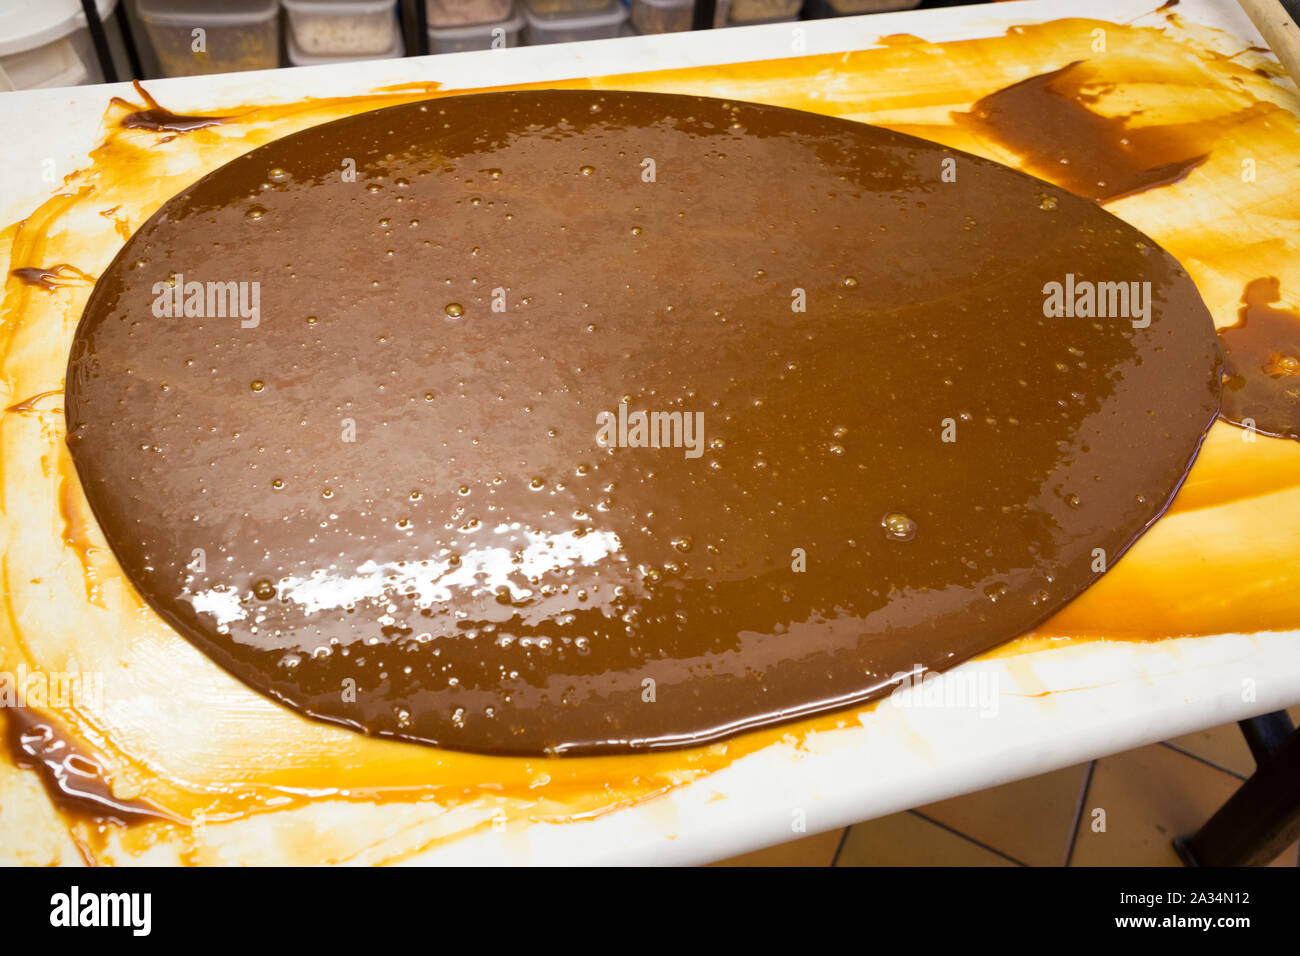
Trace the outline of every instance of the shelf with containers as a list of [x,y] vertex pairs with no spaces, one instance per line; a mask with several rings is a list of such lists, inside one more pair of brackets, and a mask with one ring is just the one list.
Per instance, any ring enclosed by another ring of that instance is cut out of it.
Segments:
[[[913,9],[922,0],[96,0],[100,16],[70,41],[60,38],[36,41],[25,10],[69,6],[69,16],[79,16],[77,0],[5,0],[17,15],[0,16],[0,87],[77,84],[122,76],[187,75],[273,68],[282,64],[299,65],[568,42],[640,34],[654,34]],[[105,25],[121,31],[116,47],[125,49],[131,65],[103,73],[97,66],[116,59],[103,37]],[[137,48],[130,29],[152,41]]]

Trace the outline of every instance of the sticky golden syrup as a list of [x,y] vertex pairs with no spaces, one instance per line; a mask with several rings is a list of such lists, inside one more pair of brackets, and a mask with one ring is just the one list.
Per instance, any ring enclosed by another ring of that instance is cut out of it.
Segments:
[[[95,527],[91,561],[103,574],[104,609],[86,602],[81,560],[62,540],[57,467],[62,415],[37,408],[1,419],[7,530],[2,665],[103,669],[111,678],[104,705],[61,708],[59,720],[102,759],[115,787],[204,825],[141,824],[125,830],[72,825],[88,854],[102,862],[151,854],[194,862],[230,860],[385,860],[401,858],[501,820],[572,819],[620,807],[706,775],[748,753],[857,723],[857,713],[829,715],[695,749],[643,755],[552,759],[486,757],[377,740],[313,724],[260,700],[176,637],[130,590]],[[893,36],[867,51],[533,85],[537,87],[644,90],[730,96],[872,122],[1017,166],[1023,160],[1005,144],[954,118],[997,90],[1081,60],[1106,89],[1086,104],[1100,115],[1137,115],[1131,126],[1182,128],[1189,156],[1207,156],[1179,182],[1109,202],[1107,207],[1158,241],[1186,266],[1220,327],[1235,323],[1243,289],[1254,279],[1275,276],[1285,297],[1300,287],[1300,271],[1288,239],[1300,226],[1300,180],[1292,162],[1300,147],[1294,90],[1275,80],[1276,66],[1231,38],[1175,19],[1164,29],[1073,19],[1014,29],[1006,36],[940,44]],[[1294,629],[1300,621],[1300,596],[1288,570],[1300,566],[1300,443],[1267,438],[1245,443],[1240,428],[1216,424],[1173,507],[1100,582],[1034,632],[993,652],[1007,656],[1077,638],[1155,639],[1174,635]],[[121,222],[137,229],[165,200],[226,160],[295,130],[358,112],[449,92],[416,86],[361,97],[261,107],[218,103],[199,111],[237,118],[183,133],[121,128],[116,121],[137,107],[113,107],[91,167],[68,178],[59,194],[0,236],[8,270],[68,263],[97,276],[123,243]],[[88,287],[39,290],[11,276],[1,306],[8,405],[57,387]],[[272,855],[263,848],[257,816],[275,810],[278,841]],[[837,80],[833,100],[818,93],[829,73]],[[1092,51],[1098,29],[1106,31],[1106,54]],[[156,719],[137,719],[144,700]],[[96,646],[74,638],[93,632]]]

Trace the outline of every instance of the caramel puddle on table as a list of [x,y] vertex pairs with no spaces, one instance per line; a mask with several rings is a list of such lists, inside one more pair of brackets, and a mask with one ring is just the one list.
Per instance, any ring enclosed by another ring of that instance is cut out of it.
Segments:
[[[1133,117],[1134,126],[1182,126],[1195,119],[1206,141],[1188,143],[1188,155],[1209,156],[1180,182],[1113,201],[1114,211],[1159,241],[1187,267],[1220,326],[1233,325],[1243,287],[1256,278],[1277,276],[1285,293],[1300,288],[1292,236],[1300,230],[1300,181],[1292,159],[1300,150],[1293,92],[1271,81],[1276,65],[1219,33],[1173,22],[1170,36],[1154,28],[1075,19],[1017,28],[1006,36],[936,45],[905,36],[885,39],[881,48],[851,53],[542,84],[546,87],[642,89],[736,97],[866,120],[1020,166],[1014,151],[953,118],[995,91],[1080,61],[1113,88],[1091,111]],[[308,810],[315,802],[401,803],[426,799],[441,807],[482,808],[479,816],[428,834],[412,821],[366,859],[397,859],[487,825],[493,816],[564,820],[625,805],[724,767],[736,758],[782,741],[853,725],[857,710],[740,737],[707,748],[641,756],[527,760],[439,752],[348,735],[313,733],[273,711],[256,711],[257,725],[237,719],[256,703],[234,694],[206,701],[219,717],[200,766],[175,762],[188,740],[126,733],[129,716],[70,707],[57,714],[69,735],[96,742],[94,749],[139,796],[189,820],[229,821],[231,837],[262,810]],[[1289,569],[1300,565],[1300,443],[1262,437],[1248,444],[1235,426],[1216,424],[1171,511],[1094,587],[1037,631],[994,652],[1005,655],[1078,638],[1132,638],[1292,629],[1300,622],[1300,593]],[[212,113],[237,118],[179,133],[120,128],[127,106],[110,108],[106,133],[88,168],[69,177],[58,195],[0,236],[11,270],[69,262],[95,275],[122,245],[121,221],[135,229],[162,201],[217,165],[288,132],[353,113],[435,95],[428,86],[371,96],[259,107],[222,104]],[[48,591],[26,593],[31,541],[60,538],[56,478],[42,479],[33,464],[61,442],[61,416],[43,414],[38,410],[0,418],[8,525],[17,529],[22,509],[54,515],[10,542],[6,556],[7,606],[0,643],[5,668],[42,661],[53,670],[68,654],[49,629],[19,625]],[[39,290],[11,277],[0,308],[7,404],[21,402],[59,381],[87,287]],[[104,573],[109,609],[67,607],[85,633],[141,633],[145,639],[115,646],[138,673],[180,641],[149,619],[104,548],[91,558]],[[96,859],[128,858],[164,844],[185,845],[190,862],[221,858],[199,831],[162,823],[96,829]],[[359,858],[368,848],[332,833],[322,852],[323,830],[289,812],[277,826],[281,859]],[[68,546],[60,596],[66,602],[82,593],[80,560]],[[167,658],[200,690],[213,667],[192,654]],[[280,736],[260,748],[238,740],[253,725]],[[1262,174],[1251,184],[1241,180],[1243,159],[1252,159]],[[1090,52],[1095,29],[1106,29],[1106,55]],[[1212,192],[1222,206],[1185,201]],[[156,690],[163,704],[177,691]]]
[[[66,398],[67,442],[100,525],[131,582],[176,630],[246,684],[304,713],[380,736],[490,754],[611,753],[696,745],[884,694],[898,671],[952,666],[1039,623],[1094,581],[1093,548],[1118,557],[1165,509],[1219,408],[1220,358],[1212,320],[1180,265],[1095,203],[973,156],[953,184],[938,185],[946,148],[872,126],[760,105],[678,95],[573,90],[497,92],[391,107],[285,137],[229,164],[178,195],[133,236],[93,290],[72,349]],[[593,446],[589,425],[628,392],[716,422],[693,454],[625,454]],[[1146,281],[1160,305],[1149,322],[1054,322],[1044,316],[1042,285],[1072,271]],[[203,274],[259,280],[263,321],[254,335],[224,317],[155,322],[159,289],[194,303]],[[646,191],[637,157],[657,156],[691,187]],[[944,444],[932,425],[958,410],[974,439]],[[472,276],[510,292],[505,316],[493,320]],[[789,288],[807,287],[810,319],[791,323]],[[338,442],[333,410],[355,409],[357,434]],[[854,232],[866,221],[889,235],[880,254]],[[436,308],[442,276],[458,305],[454,322]],[[334,157],[355,152],[356,185],[340,180]],[[681,265],[712,258],[724,266],[688,281]],[[791,573],[791,542],[811,556],[807,573]],[[496,372],[458,380],[467,359]],[[786,223],[779,233],[757,242],[752,226]],[[881,527],[890,510],[906,512],[901,531]]]
[[1300,439],[1300,312],[1275,306],[1282,298],[1279,281],[1275,276],[1254,280],[1244,289],[1238,323],[1218,330],[1227,359],[1222,415],[1228,421],[1276,437]]

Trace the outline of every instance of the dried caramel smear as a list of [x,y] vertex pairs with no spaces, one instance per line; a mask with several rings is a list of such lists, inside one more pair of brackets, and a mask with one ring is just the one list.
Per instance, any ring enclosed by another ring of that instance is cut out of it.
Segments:
[[[709,748],[647,756],[542,760],[477,757],[377,741],[307,722],[263,700],[216,668],[145,609],[119,574],[101,538],[88,552],[101,570],[103,609],[88,603],[79,552],[63,543],[64,521],[58,509],[62,415],[39,411],[0,418],[6,612],[0,624],[0,667],[102,670],[107,677],[103,706],[58,709],[59,720],[97,752],[121,798],[141,798],[204,825],[189,829],[154,822],[124,830],[75,824],[71,843],[47,809],[38,782],[0,764],[1,828],[33,823],[0,842],[17,858],[37,862],[76,858],[78,849],[100,861],[393,861],[503,819],[568,819],[625,805],[698,777],[782,738],[787,730],[759,733]],[[1291,86],[1268,77],[1269,62],[1230,37],[1175,21],[1164,30],[1075,19],[1019,28],[1002,37],[938,44],[898,36],[869,51],[537,85],[684,92],[790,106],[888,126],[1015,166],[1024,164],[1013,148],[954,118],[997,90],[1081,60],[1096,89],[1087,108],[1102,115],[1132,115],[1135,127],[1176,126],[1189,136],[1189,156],[1207,156],[1179,182],[1108,202],[1109,209],[1158,241],[1187,268],[1220,327],[1234,323],[1244,287],[1256,278],[1276,276],[1285,297],[1300,289],[1300,262],[1293,237],[1300,234],[1300,105]],[[1295,629],[1300,615],[1300,443],[1265,438],[1243,443],[1239,428],[1216,424],[1172,510],[1100,582],[1036,632],[1039,637],[1135,638]],[[234,156],[290,132],[353,113],[448,92],[418,89],[371,96],[270,106],[218,103],[194,112],[238,118],[180,134],[118,127],[129,107],[112,107],[91,164],[25,220],[0,234],[5,271],[67,263],[99,276],[124,241],[107,210],[134,230],[167,198]],[[38,289],[9,277],[0,307],[5,406],[61,386],[67,350],[89,288]],[[796,736],[854,723],[855,714],[808,721],[788,730]],[[1090,52],[1096,28],[1106,29],[1106,55]],[[1000,651],[1036,646],[1033,635]]]

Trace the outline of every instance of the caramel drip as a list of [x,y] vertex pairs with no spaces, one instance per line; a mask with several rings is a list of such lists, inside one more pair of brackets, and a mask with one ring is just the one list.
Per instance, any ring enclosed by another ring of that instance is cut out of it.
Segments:
[[95,278],[67,263],[46,267],[25,267],[12,269],[10,274],[24,283],[51,292],[62,287],[79,284],[93,284]]
[[44,391],[35,394],[24,400],[8,406],[5,410],[11,413],[25,414],[36,410],[36,405],[45,398],[63,394],[63,388],[57,388]]
[[[161,106],[138,80],[133,80],[133,85],[147,105],[145,109],[134,109],[121,118],[120,125],[125,128],[178,133],[219,125],[229,120],[230,116],[213,116],[177,114]],[[121,98],[113,97],[111,103],[129,108],[134,105]]]
[[101,761],[91,754],[80,741],[68,734],[53,720],[28,707],[8,707],[3,712],[4,732],[0,740],[17,766],[36,771],[55,806],[68,817],[122,825],[150,821],[178,822],[175,817],[145,801],[116,797]]
[[67,474],[60,468],[58,495],[58,506],[63,525],[63,543],[72,549],[81,565],[87,600],[96,607],[104,607],[100,574],[92,557],[98,550],[91,537],[91,524],[84,512],[83,500],[78,491],[76,476]]

